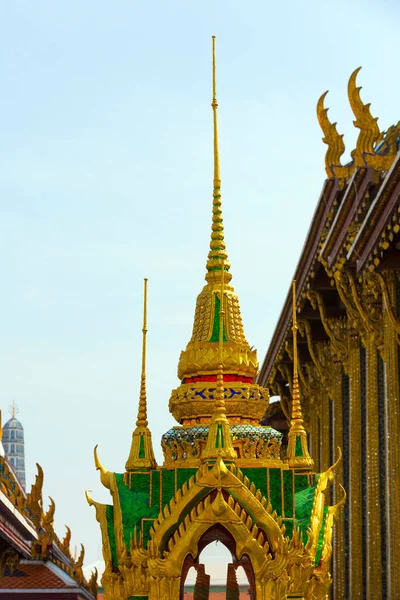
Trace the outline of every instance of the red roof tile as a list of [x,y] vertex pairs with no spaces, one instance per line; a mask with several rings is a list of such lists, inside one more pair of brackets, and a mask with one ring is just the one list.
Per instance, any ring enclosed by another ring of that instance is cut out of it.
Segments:
[[78,587],[71,579],[71,584],[66,583],[62,578],[65,575],[60,573],[60,577],[44,563],[20,563],[11,575],[7,568],[4,575],[0,582],[0,589],[65,589],[73,587]]

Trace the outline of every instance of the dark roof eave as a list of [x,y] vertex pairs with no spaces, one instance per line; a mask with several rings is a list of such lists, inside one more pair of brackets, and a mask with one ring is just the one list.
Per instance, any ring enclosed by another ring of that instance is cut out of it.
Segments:
[[[379,242],[381,236],[389,220],[398,201],[400,193],[400,154],[398,154],[387,174],[383,182],[379,191],[371,205],[357,234],[352,245],[347,254],[347,260],[352,260],[356,256],[357,273],[363,270],[371,253]],[[387,199],[383,201],[386,193]]]

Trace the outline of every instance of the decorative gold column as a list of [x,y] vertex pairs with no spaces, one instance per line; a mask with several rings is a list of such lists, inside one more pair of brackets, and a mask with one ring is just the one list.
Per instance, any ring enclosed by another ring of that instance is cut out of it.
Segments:
[[[336,520],[335,526],[333,550],[334,572],[333,587],[333,598],[336,600],[346,600],[345,595],[345,568],[344,545],[344,518]],[[333,366],[332,394],[334,425],[334,447],[343,449],[343,421],[342,398],[342,366],[340,362],[335,362]],[[342,497],[343,493],[339,485],[344,485],[343,476],[343,461],[340,461],[336,468],[336,472],[334,484],[334,503],[338,503]]]
[[366,508],[367,520],[367,539],[365,545],[367,552],[367,584],[366,597],[376,600],[382,599],[382,576],[381,553],[379,474],[379,443],[378,420],[378,373],[377,350],[373,335],[369,334],[366,340],[367,362],[366,418],[367,468],[367,504]]
[[362,597],[362,471],[361,438],[362,434],[361,425],[361,383],[360,360],[360,339],[356,333],[352,332],[349,339],[349,347],[348,370],[350,386],[350,421],[349,425],[350,437],[350,480],[349,499],[350,533],[349,581],[350,581],[349,598],[355,600]]
[[[398,351],[397,334],[385,302],[384,307],[384,346],[385,366],[386,400],[385,405],[386,411],[387,437],[387,471],[386,475],[387,483],[387,508],[386,513],[388,537],[388,594],[390,598],[400,597],[400,547],[398,535],[398,525],[400,517],[400,490],[399,486],[400,474],[399,389],[398,362]],[[383,274],[388,294],[387,301],[391,303],[392,307],[396,306],[396,274],[387,272]]]

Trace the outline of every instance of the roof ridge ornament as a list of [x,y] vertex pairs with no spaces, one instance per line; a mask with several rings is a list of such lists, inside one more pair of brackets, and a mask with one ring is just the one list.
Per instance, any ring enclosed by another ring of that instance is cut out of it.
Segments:
[[351,75],[348,84],[348,96],[351,108],[356,118],[353,122],[354,126],[360,129],[355,150],[353,151],[352,156],[354,160],[355,166],[366,166],[365,154],[374,154],[376,143],[380,136],[380,130],[377,122],[379,117],[373,117],[370,111],[370,103],[364,104],[360,96],[361,86],[356,87],[356,79],[358,74],[362,67],[360,65]]
[[142,362],[140,392],[136,428],[133,433],[130,453],[127,461],[125,467],[127,471],[135,469],[146,468],[154,469],[157,465],[155,460],[151,437],[151,433],[148,427],[147,412],[146,372],[146,349],[147,321],[147,285],[148,279],[144,277],[144,296],[143,317],[142,340]]
[[359,130],[356,147],[351,153],[351,161],[342,166],[340,159],[345,149],[342,135],[338,134],[335,123],[331,123],[327,115],[328,109],[323,106],[327,91],[320,97],[317,104],[317,115],[319,123],[324,135],[323,141],[328,147],[325,158],[325,167],[328,178],[337,178],[341,189],[357,168],[364,168],[369,167],[378,173],[389,170],[397,154],[400,136],[400,122],[391,126],[385,131],[380,131],[377,117],[373,117],[370,111],[370,103],[364,104],[360,96],[361,86],[357,86],[356,80],[361,67],[358,67],[350,76],[348,84],[348,96],[351,108],[356,118],[353,123]]
[[303,423],[303,418],[300,398],[298,376],[298,364],[297,333],[298,329],[296,307],[296,280],[292,281],[292,297],[293,319],[292,332],[293,330],[293,376],[292,399],[292,412],[289,432],[288,437],[288,444],[287,457],[289,466],[293,468],[310,469],[314,468],[314,462],[310,456],[308,448],[307,435]]
[[324,136],[322,140],[328,147],[325,157],[325,167],[328,178],[329,177],[335,176],[335,167],[343,168],[341,164],[341,157],[344,153],[345,149],[345,145],[343,139],[344,135],[338,133],[336,128],[337,122],[331,123],[328,117],[329,108],[325,108],[324,102],[329,90],[327,90],[319,99],[317,105],[317,117]]

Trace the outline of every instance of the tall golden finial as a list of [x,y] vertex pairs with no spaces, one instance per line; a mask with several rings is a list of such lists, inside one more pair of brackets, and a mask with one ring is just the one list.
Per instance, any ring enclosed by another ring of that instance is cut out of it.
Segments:
[[218,137],[218,127],[217,112],[218,104],[216,94],[216,37],[212,35],[212,41],[213,61],[212,65],[213,71],[213,96],[211,105],[213,110],[214,139],[214,188],[219,189],[221,184],[220,173],[219,152]]
[[292,325],[293,337],[293,379],[292,402],[292,411],[291,420],[288,438],[288,446],[287,455],[289,466],[293,468],[313,468],[314,464],[310,456],[308,448],[307,435],[303,423],[303,418],[300,399],[298,376],[298,363],[297,334],[298,328],[296,306],[297,302],[296,293],[296,281],[293,281],[292,286],[293,327]]
[[151,433],[148,428],[147,411],[146,378],[146,346],[147,324],[147,285],[148,279],[144,278],[144,296],[143,317],[142,340],[142,363],[140,393],[136,427],[133,433],[130,453],[126,465],[126,470],[131,470],[141,468],[157,468],[152,445]]
[[[217,112],[218,104],[216,94],[216,38],[212,35],[212,41],[213,61],[212,65],[213,69],[213,96],[211,105],[213,110],[213,125],[214,133],[213,137],[214,149],[214,166],[213,189],[213,208],[212,229],[210,245],[210,251],[208,255],[206,280],[210,283],[215,281],[222,269],[222,262],[225,261],[225,270],[229,271],[230,266],[228,260],[224,237],[224,232],[222,212],[220,166],[218,136],[218,123]],[[228,283],[231,278],[230,274],[226,273]]]
[[219,322],[219,368],[217,378],[215,393],[215,408],[212,417],[209,429],[206,446],[202,458],[205,461],[213,461],[219,458],[232,461],[236,459],[236,453],[233,447],[230,429],[229,422],[226,416],[226,411],[224,393],[223,370],[223,340],[224,318],[224,277],[225,273],[224,264],[222,260],[221,281],[221,292]]
[[144,294],[143,317],[142,340],[142,360],[141,379],[139,403],[136,425],[146,427],[148,426],[147,415],[147,404],[146,381],[146,350],[147,326],[147,287],[148,279],[144,278]]

